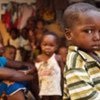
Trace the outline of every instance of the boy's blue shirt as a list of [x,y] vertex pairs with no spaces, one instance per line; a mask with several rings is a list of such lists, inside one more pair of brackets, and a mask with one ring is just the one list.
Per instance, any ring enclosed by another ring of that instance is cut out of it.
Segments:
[[0,57],[0,69],[1,67],[5,67],[5,66],[7,63],[7,59],[4,57]]
[[[0,68],[6,67],[5,66],[7,63],[7,59],[6,58],[2,56],[1,58],[0,56]],[[1,79],[0,82],[2,81]]]

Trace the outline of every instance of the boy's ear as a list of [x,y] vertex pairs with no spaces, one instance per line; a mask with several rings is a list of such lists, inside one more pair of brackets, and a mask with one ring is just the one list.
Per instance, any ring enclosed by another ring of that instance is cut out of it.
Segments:
[[72,40],[71,39],[71,30],[69,28],[65,28],[65,36],[68,41]]

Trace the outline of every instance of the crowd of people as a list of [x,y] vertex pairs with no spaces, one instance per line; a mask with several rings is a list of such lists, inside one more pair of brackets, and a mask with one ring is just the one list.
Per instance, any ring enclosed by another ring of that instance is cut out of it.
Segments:
[[45,22],[42,18],[38,18],[31,16],[27,21],[27,23],[24,28],[20,29],[13,27],[8,31],[2,19],[0,25],[0,100],[29,100],[28,96],[28,92],[31,92],[31,96],[34,96],[34,99],[39,100],[95,100],[99,100],[100,96],[100,21],[99,23],[100,17],[100,10],[92,4],[86,3],[76,3],[67,7],[64,12],[63,17],[64,21],[65,31],[61,29],[60,25],[55,20],[55,19],[50,22]]

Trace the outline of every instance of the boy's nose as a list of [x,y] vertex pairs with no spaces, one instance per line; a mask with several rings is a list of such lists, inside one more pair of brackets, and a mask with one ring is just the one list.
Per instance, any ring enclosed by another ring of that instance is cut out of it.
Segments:
[[95,32],[94,39],[95,40],[99,40],[100,42],[100,31],[96,31],[98,32]]

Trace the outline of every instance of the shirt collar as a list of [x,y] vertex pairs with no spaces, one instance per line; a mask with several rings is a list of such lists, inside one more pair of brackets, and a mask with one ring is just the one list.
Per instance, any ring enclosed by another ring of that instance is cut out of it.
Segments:
[[[76,46],[69,46],[68,49],[68,51],[74,51],[78,53],[84,60],[88,62],[92,61],[96,61],[97,62],[96,60],[87,53],[86,52],[81,50]],[[96,53],[99,58],[100,56],[100,52],[95,51],[95,53]]]

